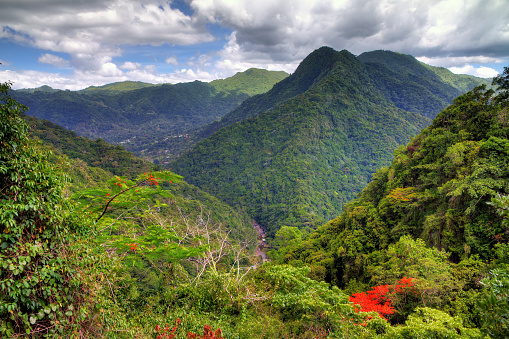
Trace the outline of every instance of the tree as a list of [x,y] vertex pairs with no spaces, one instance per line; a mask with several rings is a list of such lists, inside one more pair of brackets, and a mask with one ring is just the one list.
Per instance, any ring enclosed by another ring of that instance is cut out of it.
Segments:
[[482,331],[490,337],[493,338],[507,338],[509,335],[509,302],[508,298],[509,292],[509,273],[507,269],[495,269],[490,272],[490,276],[482,280],[481,283],[484,287],[483,293],[479,299],[477,306],[481,314],[482,326]]
[[443,339],[455,338],[459,339],[464,338],[481,338],[483,337],[478,329],[469,328],[464,326],[460,318],[451,316],[448,314],[439,310],[425,307],[419,307],[408,318],[404,326],[396,326],[388,328],[387,337],[391,338],[404,339],[430,338]]
[[0,336],[5,337],[24,335],[38,337],[47,334],[56,335],[71,330],[82,331],[81,326],[87,318],[80,315],[80,309],[85,303],[86,288],[79,279],[80,274],[78,264],[86,265],[77,253],[78,247],[73,243],[79,238],[78,234],[87,236],[88,228],[85,220],[78,221],[70,212],[69,202],[63,198],[63,190],[66,180],[57,166],[47,161],[50,153],[42,149],[37,143],[29,137],[29,127],[20,117],[27,108],[7,95],[12,83],[1,83],[0,88],[0,284]]
[[493,79],[492,84],[493,85],[498,85],[497,89],[500,93],[495,98],[497,102],[503,102],[508,100],[509,98],[509,67],[504,67],[504,72]]
[[423,240],[419,238],[415,240],[408,236],[404,236],[396,243],[389,246],[387,250],[382,251],[373,254],[373,263],[367,266],[367,270],[373,282],[394,282],[404,277],[413,277],[413,288],[417,294],[413,295],[393,294],[393,304],[398,311],[397,321],[401,323],[416,306],[433,307],[442,307],[450,301],[462,288],[465,283],[454,278],[453,264],[448,261],[449,254],[447,252],[427,247]]

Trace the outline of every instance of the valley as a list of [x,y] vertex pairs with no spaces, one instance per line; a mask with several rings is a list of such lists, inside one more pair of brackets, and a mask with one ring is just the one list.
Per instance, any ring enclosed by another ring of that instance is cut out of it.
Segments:
[[11,91],[9,82],[0,86],[0,219],[1,223],[0,334],[7,337],[155,338],[170,333],[177,338],[198,337],[202,331],[226,338],[504,338],[507,334],[507,311],[509,228],[509,134],[508,111],[509,69],[493,80],[459,75],[418,62],[413,56],[382,50],[357,55],[323,46],[305,57],[293,74],[251,69],[224,80],[158,85],[128,81],[72,92],[47,88]]

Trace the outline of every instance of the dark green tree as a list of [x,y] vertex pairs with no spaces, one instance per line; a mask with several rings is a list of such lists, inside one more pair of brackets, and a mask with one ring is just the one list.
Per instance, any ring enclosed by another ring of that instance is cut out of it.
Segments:
[[69,213],[70,205],[62,196],[65,180],[58,167],[48,161],[49,152],[42,149],[37,143],[29,137],[29,128],[20,116],[27,108],[9,96],[10,83],[1,83],[0,88],[0,336],[5,338],[27,335],[31,337],[64,336],[71,331],[81,331],[81,327],[86,317],[80,310],[85,301],[86,290],[79,279],[78,262],[83,263],[77,254],[76,233],[86,234],[86,222],[77,220]]
[[509,67],[504,67],[504,72],[493,79],[492,85],[496,85],[498,86],[497,90],[501,92],[496,96],[496,101],[500,102],[509,100]]

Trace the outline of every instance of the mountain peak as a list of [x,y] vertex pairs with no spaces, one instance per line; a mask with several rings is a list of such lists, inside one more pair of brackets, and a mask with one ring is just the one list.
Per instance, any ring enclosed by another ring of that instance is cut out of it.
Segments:
[[324,72],[328,72],[338,60],[345,59],[343,58],[350,59],[348,58],[355,59],[355,56],[346,50],[339,52],[335,50],[330,47],[324,46],[314,51],[305,58],[300,64],[296,70],[294,74],[303,73],[301,76],[306,76],[314,79],[320,74]]

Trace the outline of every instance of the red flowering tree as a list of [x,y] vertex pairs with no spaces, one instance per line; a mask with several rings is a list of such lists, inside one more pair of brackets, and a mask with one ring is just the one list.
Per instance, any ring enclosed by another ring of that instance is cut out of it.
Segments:
[[[171,327],[166,324],[164,328],[158,325],[157,325],[155,329],[156,335],[156,339],[174,339],[178,337],[182,337],[182,328],[179,327],[182,323],[179,317],[175,322],[175,326]],[[224,339],[222,336],[222,332],[220,328],[215,331],[208,325],[204,325],[203,335],[201,337],[199,334],[192,332],[188,332],[186,337],[190,339]]]
[[374,287],[370,291],[358,293],[354,293],[349,299],[355,306],[356,312],[377,312],[381,318],[387,319],[388,316],[397,312],[393,305],[393,298],[396,297],[399,299],[406,298],[407,294],[417,293],[414,287],[414,279],[405,277],[400,279],[396,285],[381,285]]

